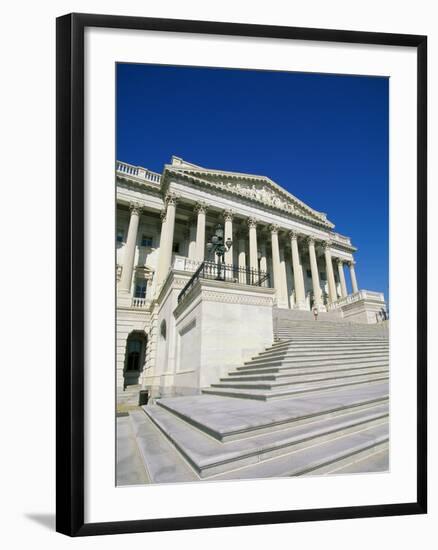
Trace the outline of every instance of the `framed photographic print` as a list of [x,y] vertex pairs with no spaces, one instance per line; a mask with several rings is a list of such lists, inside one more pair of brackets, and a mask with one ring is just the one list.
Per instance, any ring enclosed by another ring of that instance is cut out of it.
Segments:
[[73,536],[426,513],[426,37],[421,36],[71,13],[57,19],[57,531]]

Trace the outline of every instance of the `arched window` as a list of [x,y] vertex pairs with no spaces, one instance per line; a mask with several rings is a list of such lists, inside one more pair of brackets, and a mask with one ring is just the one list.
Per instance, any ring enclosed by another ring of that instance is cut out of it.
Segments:
[[167,331],[166,322],[164,319],[161,323],[160,328],[160,335],[163,340],[166,340]]

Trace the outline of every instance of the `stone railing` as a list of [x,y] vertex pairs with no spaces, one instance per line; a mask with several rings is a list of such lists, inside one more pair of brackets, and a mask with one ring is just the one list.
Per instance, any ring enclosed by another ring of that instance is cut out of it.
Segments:
[[351,239],[348,237],[341,235],[337,233],[331,233],[330,235],[330,239],[335,243],[339,243],[349,245],[347,246],[351,246]]
[[146,180],[150,182],[158,184],[160,183],[161,175],[139,166],[135,166],[118,161],[116,163],[116,170],[117,172],[137,177],[138,178]]
[[331,304],[327,304],[327,311],[339,309],[343,306],[356,302],[360,300],[371,300],[380,302],[384,303],[384,297],[383,293],[365,290],[361,290],[355,293],[350,294],[343,298],[341,298]]
[[149,301],[145,298],[139,298],[133,297],[132,300],[131,307],[137,309],[142,309],[146,308],[149,304]]
[[182,271],[195,272],[198,268],[200,266],[201,262],[187,258],[187,257],[175,255],[173,259],[172,269]]

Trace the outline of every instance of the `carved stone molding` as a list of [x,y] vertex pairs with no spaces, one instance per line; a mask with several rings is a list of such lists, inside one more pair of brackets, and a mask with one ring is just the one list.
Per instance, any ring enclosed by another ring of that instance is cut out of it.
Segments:
[[257,219],[253,217],[249,217],[246,221],[249,228],[256,228],[258,223],[259,223]]
[[279,234],[278,233],[280,228],[279,227],[277,224],[272,224],[268,226],[271,233]]
[[129,205],[129,207],[132,215],[133,214],[140,215],[143,210],[143,206],[140,204],[136,202],[131,202]]
[[337,264],[341,266],[342,267],[344,263],[344,260],[340,258],[336,258],[336,260]]
[[314,246],[316,241],[316,238],[312,235],[306,237],[306,243],[310,246]]
[[298,232],[297,232],[293,230],[291,231],[289,231],[288,234],[291,240],[297,240],[299,236]]
[[165,198],[165,202],[167,205],[171,205],[176,206],[177,203],[179,199],[179,196],[172,192],[170,192],[166,194]]
[[206,203],[202,202],[197,202],[195,205],[194,210],[199,213],[206,213],[208,209],[208,205]]
[[223,217],[224,221],[232,221],[234,217],[234,212],[231,210],[224,210],[223,213]]
[[260,306],[271,306],[273,303],[273,297],[259,296],[255,296],[243,294],[232,294],[207,290],[202,290],[202,299],[206,301],[220,302],[225,303],[240,304]]
[[326,250],[327,248],[329,251],[332,245],[332,241],[328,240],[324,240],[322,244],[324,249]]

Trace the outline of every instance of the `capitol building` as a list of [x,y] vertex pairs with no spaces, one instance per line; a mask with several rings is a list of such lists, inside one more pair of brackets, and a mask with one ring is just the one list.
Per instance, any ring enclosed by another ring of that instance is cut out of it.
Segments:
[[318,313],[318,323],[336,322],[352,326],[374,325],[386,318],[384,297],[381,293],[360,289],[356,273],[355,248],[350,237],[337,233],[327,214],[315,210],[265,175],[248,174],[203,167],[173,156],[160,173],[119,161],[116,165],[117,212],[116,229],[117,325],[117,398],[119,407],[138,403],[140,389],[146,392],[152,403],[156,398],[191,395],[211,391],[229,371],[241,365],[279,340],[284,323],[311,322]]

